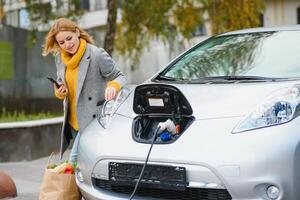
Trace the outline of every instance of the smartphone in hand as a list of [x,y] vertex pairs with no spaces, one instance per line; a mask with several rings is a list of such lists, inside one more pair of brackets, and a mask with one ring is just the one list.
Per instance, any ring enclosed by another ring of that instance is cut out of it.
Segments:
[[52,78],[51,77],[47,77],[48,80],[56,85],[57,89],[58,88],[62,85],[60,84],[58,84],[57,81],[56,81]]

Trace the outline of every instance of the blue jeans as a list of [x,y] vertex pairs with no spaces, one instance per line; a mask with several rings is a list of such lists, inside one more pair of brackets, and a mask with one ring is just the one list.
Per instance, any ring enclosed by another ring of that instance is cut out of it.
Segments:
[[75,163],[77,162],[78,154],[78,145],[80,137],[80,132],[77,131],[72,128],[71,129],[71,133],[74,140],[70,155],[69,160],[70,163]]

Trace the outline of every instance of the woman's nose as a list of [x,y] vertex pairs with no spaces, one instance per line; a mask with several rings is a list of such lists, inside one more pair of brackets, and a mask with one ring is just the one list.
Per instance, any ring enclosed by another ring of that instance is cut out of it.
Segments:
[[72,44],[71,43],[70,41],[66,41],[65,44],[66,44],[66,48],[70,48]]

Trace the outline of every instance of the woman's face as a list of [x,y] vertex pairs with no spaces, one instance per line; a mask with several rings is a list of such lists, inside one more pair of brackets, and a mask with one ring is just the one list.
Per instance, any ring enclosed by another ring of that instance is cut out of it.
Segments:
[[80,43],[79,36],[79,31],[77,30],[76,32],[70,31],[61,31],[56,34],[55,38],[61,49],[62,49],[68,53],[73,54],[75,54],[77,51]]

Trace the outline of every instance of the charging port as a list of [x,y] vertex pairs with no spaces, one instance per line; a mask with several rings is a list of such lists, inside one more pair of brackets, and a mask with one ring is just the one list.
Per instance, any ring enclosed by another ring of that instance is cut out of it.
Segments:
[[135,89],[133,110],[138,115],[133,119],[132,130],[132,134],[133,138],[136,142],[145,143],[151,143],[154,133],[160,123],[164,123],[168,120],[173,123],[176,130],[174,131],[165,130],[161,130],[154,144],[167,144],[172,143],[178,139],[183,133],[192,123],[194,121],[194,117],[192,115],[193,111],[189,103],[185,97],[178,88],[170,85],[158,84],[145,84],[139,86]]

